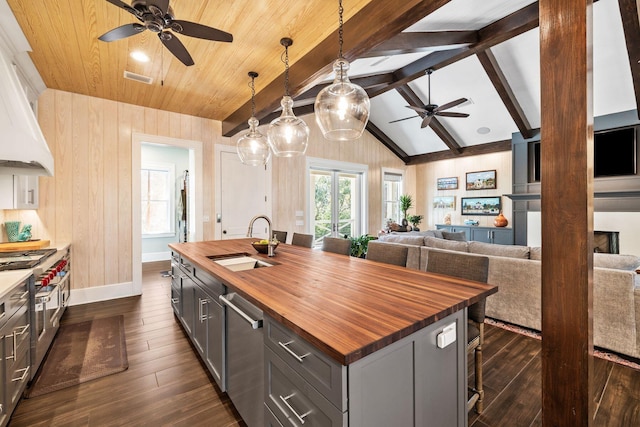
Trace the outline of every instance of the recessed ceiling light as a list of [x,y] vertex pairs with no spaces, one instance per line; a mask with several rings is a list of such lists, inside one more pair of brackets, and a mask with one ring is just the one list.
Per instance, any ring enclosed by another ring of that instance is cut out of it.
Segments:
[[150,59],[148,55],[141,51],[134,51],[130,53],[130,56],[135,60],[141,62],[149,62]]
[[481,127],[477,129],[477,133],[482,135],[487,134],[491,132],[491,129],[487,127]]

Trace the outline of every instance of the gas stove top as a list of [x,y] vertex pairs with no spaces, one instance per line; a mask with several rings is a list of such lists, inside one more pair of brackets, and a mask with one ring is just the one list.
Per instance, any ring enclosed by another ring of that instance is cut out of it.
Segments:
[[45,249],[21,251],[7,252],[0,253],[0,271],[26,269],[33,269],[50,256],[56,253],[57,249],[53,248],[51,249]]

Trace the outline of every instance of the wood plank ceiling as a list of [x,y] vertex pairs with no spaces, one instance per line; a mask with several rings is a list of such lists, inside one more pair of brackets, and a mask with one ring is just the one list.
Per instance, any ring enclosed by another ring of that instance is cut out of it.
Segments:
[[[136,21],[132,15],[105,0],[7,0],[34,51],[30,55],[47,87],[223,121],[223,135],[230,136],[245,128],[251,109],[247,72],[253,70],[261,74],[256,80],[256,115],[263,124],[278,116],[277,109],[284,90],[281,37],[291,37],[295,41],[290,50],[290,91],[296,102],[295,114],[301,115],[313,112],[313,100],[326,82],[337,54],[337,1],[318,0],[238,1],[233,2],[170,0],[176,18],[204,24],[232,33],[233,43],[221,43],[179,36],[196,63],[188,68],[173,57],[150,31],[111,43],[99,42],[98,36],[118,26]],[[494,50],[500,44],[522,35],[538,26],[538,3],[524,0],[517,3],[527,5],[510,13],[507,0],[492,0],[483,3],[497,10],[498,18],[471,30],[403,31],[440,9],[459,7],[464,0],[346,0],[345,5],[345,57],[349,60],[419,55],[416,59],[394,69],[379,73],[361,74],[351,79],[365,88],[372,100],[395,91],[405,104],[423,107],[427,100],[415,83],[430,68],[436,71],[472,58],[476,58],[516,130],[529,138],[533,133],[533,126]],[[385,122],[371,119],[367,129],[407,164],[411,164],[511,149],[508,137],[481,143],[462,139],[456,131],[467,119],[444,120],[434,119],[430,128],[444,144],[441,149],[426,148],[410,153],[403,141],[384,133]],[[619,4],[635,98],[635,108],[640,101],[640,30],[636,0],[600,0]],[[124,79],[124,70],[154,78],[151,86]],[[134,50],[143,50],[152,58],[147,64],[135,62],[128,54]],[[408,120],[403,123],[411,133],[418,128],[417,121]],[[483,104],[482,109],[496,109]]]

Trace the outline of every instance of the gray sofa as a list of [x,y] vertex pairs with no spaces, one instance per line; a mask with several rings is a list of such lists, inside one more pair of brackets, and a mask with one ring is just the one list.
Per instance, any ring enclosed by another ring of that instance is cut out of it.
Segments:
[[[489,257],[489,271],[488,282],[498,286],[498,292],[487,298],[486,313],[488,317],[539,331],[541,330],[541,248],[513,245],[501,245],[470,241],[453,240],[461,237],[442,235],[438,229],[417,233],[403,233],[384,235],[368,244],[400,244],[409,246],[408,268],[425,270],[430,251],[461,251]],[[632,255],[618,255],[595,253],[594,258],[593,321],[593,337],[595,346],[640,359],[640,274],[636,273],[640,266],[640,258]]]

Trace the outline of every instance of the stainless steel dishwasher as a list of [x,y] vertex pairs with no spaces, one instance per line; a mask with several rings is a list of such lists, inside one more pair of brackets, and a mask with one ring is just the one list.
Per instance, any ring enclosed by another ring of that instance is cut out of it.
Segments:
[[264,371],[263,312],[245,299],[236,293],[230,293],[219,297],[220,302],[226,307],[227,367],[227,392],[238,412],[249,427],[262,427],[264,423]]

